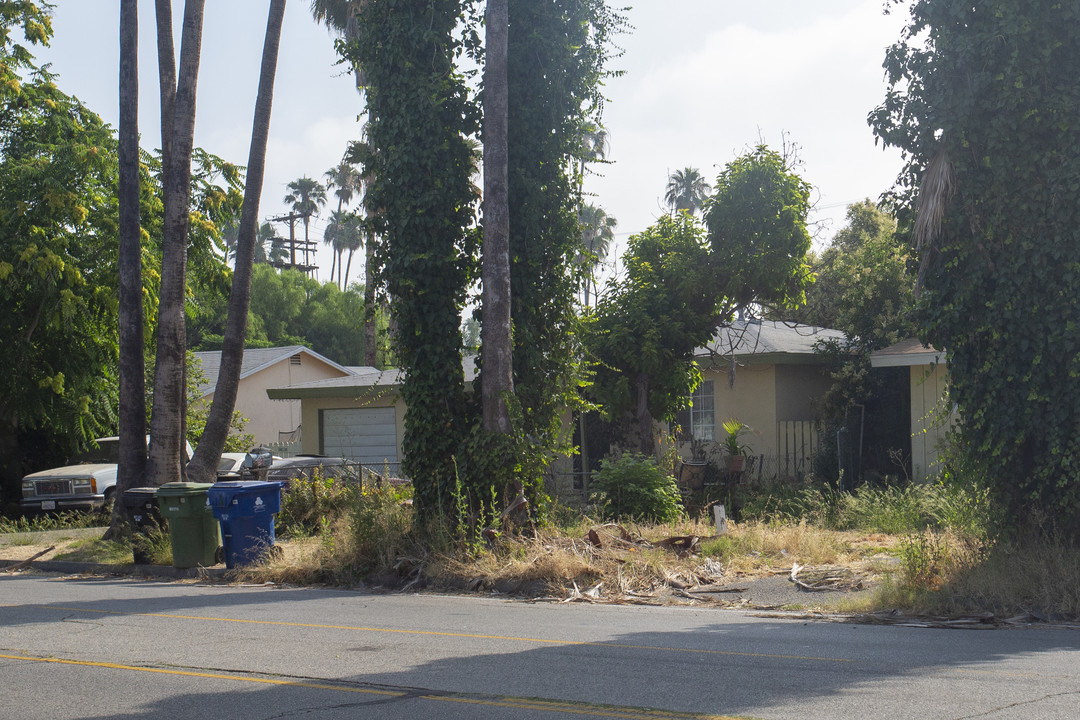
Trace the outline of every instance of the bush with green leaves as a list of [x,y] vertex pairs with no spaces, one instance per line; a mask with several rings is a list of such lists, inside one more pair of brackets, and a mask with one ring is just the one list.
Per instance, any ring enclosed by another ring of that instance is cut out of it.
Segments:
[[680,493],[673,478],[658,467],[653,458],[635,454],[625,454],[615,460],[602,460],[600,471],[594,475],[591,485],[591,501],[596,503],[601,512],[609,517],[658,522],[662,523],[676,520],[682,512]]
[[330,522],[349,513],[358,503],[363,490],[360,484],[333,477],[324,477],[316,470],[311,477],[300,477],[292,480],[287,491],[283,493],[281,510],[276,520],[276,533],[283,537],[309,537],[317,534]]

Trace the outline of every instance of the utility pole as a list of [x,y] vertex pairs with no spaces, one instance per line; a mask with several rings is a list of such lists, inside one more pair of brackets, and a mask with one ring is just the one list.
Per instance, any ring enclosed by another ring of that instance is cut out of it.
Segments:
[[[280,269],[291,268],[299,269],[310,275],[318,267],[309,263],[309,252],[313,252],[314,243],[297,240],[295,231],[296,221],[306,218],[306,214],[293,212],[286,215],[270,218],[270,222],[289,222],[289,237],[287,241],[289,249],[289,263],[282,262],[274,263],[274,266]],[[299,245],[304,255],[303,264],[296,264],[296,250]]]

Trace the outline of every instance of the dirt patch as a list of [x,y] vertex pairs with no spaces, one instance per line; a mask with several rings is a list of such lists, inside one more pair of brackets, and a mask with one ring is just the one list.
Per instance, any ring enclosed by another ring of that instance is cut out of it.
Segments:
[[69,550],[73,544],[102,537],[107,527],[90,528],[68,529],[0,534],[0,560],[8,560],[23,561],[43,551],[53,548],[37,559],[47,561]]

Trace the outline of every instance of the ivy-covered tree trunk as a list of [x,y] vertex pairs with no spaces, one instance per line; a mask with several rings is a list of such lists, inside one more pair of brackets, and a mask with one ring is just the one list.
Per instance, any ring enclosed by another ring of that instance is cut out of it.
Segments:
[[196,482],[213,482],[219,460],[229,433],[238,389],[245,344],[256,236],[259,222],[258,218],[259,202],[262,190],[279,46],[286,0],[271,0],[267,22],[250,146],[243,205],[239,225],[234,272],[219,372],[213,401],[203,434],[188,468],[189,479]]
[[1080,72],[1080,5],[1049,0],[987,0],[975,4],[952,0],[921,0],[911,5],[912,18],[900,42],[889,50],[884,63],[892,86],[885,102],[869,118],[884,142],[901,148],[910,159],[899,182],[898,194],[909,212],[902,219],[915,228],[921,260],[919,310],[924,339],[947,351],[951,400],[958,405],[970,471],[991,479],[1016,515],[1035,509],[1053,526],[1080,536],[1080,365],[1080,154]]
[[402,393],[406,407],[402,470],[414,480],[416,512],[422,518],[450,514],[457,477],[456,456],[461,446],[466,425],[464,377],[461,356],[460,314],[468,285],[476,278],[477,233],[468,229],[474,224],[477,193],[470,180],[474,165],[466,137],[475,133],[479,118],[461,76],[454,71],[463,48],[458,30],[462,7],[458,0],[433,0],[423,3],[403,3],[392,0],[367,0],[360,10],[356,42],[349,44],[348,58],[363,68],[367,84],[370,145],[354,144],[352,154],[370,178],[366,203],[379,212],[373,220],[383,239],[378,251],[397,326],[396,349],[405,377]]
[[[558,0],[540,3],[527,0],[509,0],[508,58],[508,183],[511,308],[513,332],[513,384],[520,427],[514,429],[528,442],[520,445],[523,486],[535,510],[540,508],[546,466],[562,447],[562,413],[575,403],[580,356],[574,298],[579,280],[575,261],[581,250],[581,233],[576,214],[581,204],[578,162],[587,151],[581,144],[589,129],[598,126],[603,102],[601,82],[612,73],[605,67],[613,54],[610,37],[624,28],[622,16],[610,11],[603,0]],[[487,372],[487,341],[483,345],[485,376]]]
[[114,491],[114,506],[110,526],[114,533],[124,518],[121,499],[124,491],[141,484],[146,464],[146,440],[143,289],[142,277],[140,215],[140,168],[138,122],[138,15],[137,0],[122,0],[120,17],[119,124],[119,179],[118,183],[119,229],[119,454],[117,481]]

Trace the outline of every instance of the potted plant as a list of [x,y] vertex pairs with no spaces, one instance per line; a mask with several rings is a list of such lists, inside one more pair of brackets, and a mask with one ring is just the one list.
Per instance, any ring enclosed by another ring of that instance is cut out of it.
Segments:
[[742,441],[743,436],[751,432],[750,426],[732,417],[721,424],[726,435],[724,445],[728,452],[727,463],[727,469],[732,472],[742,472],[745,467],[745,459],[750,447]]

